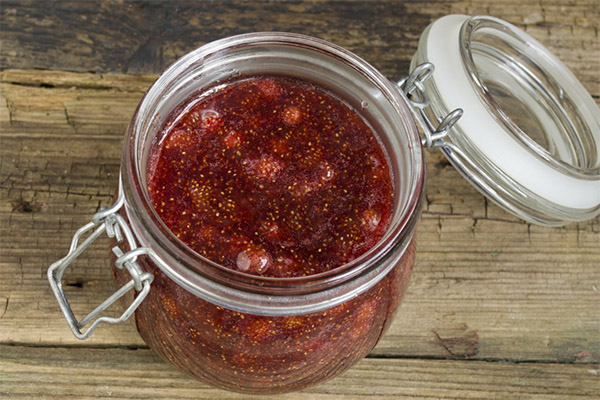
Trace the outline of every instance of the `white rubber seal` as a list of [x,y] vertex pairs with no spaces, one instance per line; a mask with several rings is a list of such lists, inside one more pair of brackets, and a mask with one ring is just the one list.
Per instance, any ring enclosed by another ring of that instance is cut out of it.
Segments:
[[447,109],[463,108],[464,114],[457,124],[475,147],[493,164],[516,182],[535,194],[555,204],[574,209],[589,209],[600,205],[600,180],[578,178],[561,172],[542,160],[537,158],[511,135],[489,112],[478,96],[463,65],[459,45],[459,35],[461,26],[469,17],[462,15],[449,15],[437,20],[431,26],[427,40],[427,59],[437,67],[431,77],[439,90],[439,94]]

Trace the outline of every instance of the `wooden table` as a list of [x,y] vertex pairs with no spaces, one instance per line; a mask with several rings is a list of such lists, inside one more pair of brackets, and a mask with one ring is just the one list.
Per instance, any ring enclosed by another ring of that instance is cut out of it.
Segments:
[[[267,3],[234,1],[229,3],[29,2],[3,1],[1,8],[0,99],[1,148],[0,209],[1,254],[0,263],[0,397],[9,399],[122,398],[249,398],[242,395],[221,391],[190,379],[159,360],[138,336],[131,322],[116,326],[102,326],[89,341],[78,342],[69,330],[46,281],[46,268],[65,253],[72,235],[99,207],[110,205],[116,187],[124,131],[140,98],[159,72],[178,57],[209,41],[237,33],[261,30],[291,31],[322,37],[358,53],[393,80],[405,75],[421,31],[435,19],[449,13],[488,14],[513,22],[545,44],[569,66],[596,100],[600,102],[600,3],[596,1],[529,0],[388,2],[384,1]],[[428,152],[429,178],[425,208],[419,228],[418,258],[410,288],[395,323],[371,354],[342,376],[304,392],[277,397],[284,399],[393,398],[562,399],[599,398],[600,386],[600,218],[551,229],[522,222],[491,203],[466,183],[437,151]],[[112,289],[106,243],[93,248],[65,277],[74,308],[81,313],[99,303]]]

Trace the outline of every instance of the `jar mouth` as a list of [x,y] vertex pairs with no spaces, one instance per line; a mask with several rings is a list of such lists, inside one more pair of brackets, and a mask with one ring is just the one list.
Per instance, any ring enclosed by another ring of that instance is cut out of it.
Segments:
[[[403,94],[374,68],[354,54],[338,46],[319,39],[297,34],[269,32],[239,35],[212,42],[182,57],[164,72],[147,92],[137,109],[129,128],[129,137],[125,145],[123,165],[127,167],[123,175],[123,189],[126,200],[126,211],[139,240],[146,246],[166,249],[161,255],[170,266],[167,274],[176,281],[179,277],[190,291],[206,294],[204,289],[196,287],[206,280],[243,291],[273,295],[294,295],[312,293],[339,286],[350,281],[356,281],[352,290],[365,290],[378,281],[369,274],[379,271],[382,278],[385,274],[390,255],[407,246],[420,213],[425,173],[420,137]],[[193,94],[212,85],[225,83],[229,80],[261,74],[289,76],[310,81],[332,92],[346,102],[370,124],[388,156],[394,182],[394,209],[389,227],[381,240],[364,254],[348,263],[323,273],[295,278],[278,278],[257,276],[230,269],[209,260],[194,251],[178,239],[165,225],[153,207],[147,190],[146,167],[151,142],[173,110]],[[372,283],[360,282],[370,276]]]
[[[445,137],[440,149],[459,173],[487,198],[514,215],[532,223],[549,226],[558,226],[595,217],[600,211],[600,176],[598,169],[600,145],[600,113],[594,101],[575,77],[562,63],[538,42],[507,22],[491,17],[471,17],[463,15],[448,15],[437,20],[426,28],[421,38],[411,66],[430,61],[437,68],[422,86],[431,101],[425,110],[432,120],[446,116],[451,109],[462,108],[465,112]],[[541,87],[546,83],[552,86],[547,90]],[[535,139],[544,145],[553,143],[544,148]],[[569,108],[570,102],[577,106]],[[585,154],[576,156],[577,151]]]
[[562,172],[581,178],[600,179],[600,117],[592,99],[566,66],[535,39],[513,26],[493,17],[480,16],[471,18],[460,28],[460,50],[465,69],[471,77],[473,88],[490,113],[515,138],[536,157]]

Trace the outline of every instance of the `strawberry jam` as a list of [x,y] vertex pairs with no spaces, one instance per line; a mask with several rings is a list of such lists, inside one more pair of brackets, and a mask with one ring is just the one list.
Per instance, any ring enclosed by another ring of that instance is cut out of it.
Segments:
[[[334,95],[308,82],[273,76],[259,76],[231,82],[204,92],[190,99],[173,112],[153,144],[148,163],[148,189],[153,206],[169,229],[185,244],[203,256],[234,271],[286,281],[297,276],[308,282],[322,272],[329,271],[358,257],[378,242],[390,224],[394,195],[390,171],[386,157],[372,130],[354,110]],[[167,361],[194,377],[220,387],[242,392],[273,393],[298,390],[336,376],[368,354],[388,327],[405,291],[414,261],[414,241],[408,236],[406,250],[396,258],[385,276],[361,294],[322,311],[284,316],[265,316],[235,311],[209,302],[179,286],[147,257],[137,259],[144,270],[153,274],[152,289],[135,313],[136,325],[145,342]],[[121,286],[130,279],[128,272],[114,268],[117,285]],[[224,275],[231,271],[219,270]]]
[[370,128],[355,111],[331,94],[307,82],[277,77],[256,77],[234,82],[194,98],[173,114],[155,144],[149,169],[148,186],[153,205],[169,229],[187,245],[204,256],[227,267],[251,274],[275,277],[293,277],[317,274],[339,266],[361,255],[378,241],[388,226],[393,200],[393,189],[387,161],[381,147]]

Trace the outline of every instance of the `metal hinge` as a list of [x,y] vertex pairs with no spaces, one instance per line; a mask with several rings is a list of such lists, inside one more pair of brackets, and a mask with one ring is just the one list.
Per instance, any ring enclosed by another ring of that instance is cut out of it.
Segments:
[[397,86],[405,93],[414,112],[416,118],[423,131],[424,135],[422,142],[423,147],[443,147],[447,144],[443,140],[453,126],[463,116],[463,110],[460,108],[455,109],[439,121],[437,121],[437,128],[430,120],[425,110],[430,104],[429,100],[424,87],[424,82],[433,74],[435,66],[431,63],[427,62],[416,67],[412,72],[397,83]]
[[[143,271],[137,261],[139,256],[147,255],[154,259],[157,258],[153,250],[143,247],[138,247],[132,232],[123,217],[116,212],[125,204],[121,189],[119,197],[111,207],[101,210],[93,216],[92,221],[83,226],[74,234],[68,254],[63,258],[52,264],[48,270],[48,278],[52,289],[62,311],[74,335],[79,339],[86,339],[91,335],[100,323],[104,322],[114,324],[122,322],[129,318],[148,294],[154,276],[150,273]],[[67,267],[76,259],[105,231],[109,238],[114,238],[117,243],[112,250],[117,257],[115,264],[118,269],[126,268],[132,279],[120,288],[78,322],[62,288],[62,277]],[[133,288],[137,293],[134,300],[118,318],[99,315]],[[118,244],[126,241],[129,248],[128,252],[123,252]],[[91,231],[90,235],[80,243],[81,238]],[[89,326],[85,331],[81,330],[89,324]]]

